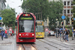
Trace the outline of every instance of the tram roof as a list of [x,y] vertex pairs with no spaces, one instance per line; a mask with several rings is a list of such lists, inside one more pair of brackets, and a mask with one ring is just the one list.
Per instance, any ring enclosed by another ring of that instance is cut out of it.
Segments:
[[[16,20],[18,20],[21,15],[25,13],[21,13],[18,15],[17,16]],[[32,13],[28,13],[31,14],[34,18],[36,21],[36,18],[34,14]]]

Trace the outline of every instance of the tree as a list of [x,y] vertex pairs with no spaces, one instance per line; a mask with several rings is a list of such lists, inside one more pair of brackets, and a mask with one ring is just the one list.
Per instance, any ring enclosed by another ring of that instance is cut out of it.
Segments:
[[[42,20],[46,19],[49,13],[49,8],[50,10],[49,5],[49,4],[48,0],[25,0],[24,2],[23,0],[22,6],[22,10],[23,8],[24,12],[31,12],[35,14],[37,19],[42,19]],[[39,16],[39,17],[38,18],[38,16]]]
[[66,19],[66,24],[68,24],[69,18],[67,15],[65,19]]
[[14,27],[15,25],[16,18],[15,15],[15,10],[13,9],[4,9],[6,10],[2,10],[1,13],[3,19],[3,23],[7,26],[9,26]]
[[49,15],[49,19],[50,21],[49,26],[53,28],[54,27],[55,28],[57,24],[56,22],[58,22],[56,20],[57,18],[60,23],[62,20],[61,18],[62,14],[61,16],[63,9],[63,4],[61,0],[59,1],[51,1],[50,4],[50,8],[49,12],[50,10]]
[[[56,17],[60,23],[62,19],[61,18],[62,14],[61,16],[63,8],[63,2],[61,0],[59,1],[52,1],[48,2],[48,0],[24,0],[22,4],[22,7],[25,12],[31,12],[35,14],[37,19],[40,19],[38,17],[39,15],[41,19],[42,17],[43,21],[45,19],[46,21],[47,17],[49,17],[49,21],[50,21],[49,25],[50,27],[54,27],[55,29],[56,25]],[[38,14],[38,15],[37,16],[37,14]]]

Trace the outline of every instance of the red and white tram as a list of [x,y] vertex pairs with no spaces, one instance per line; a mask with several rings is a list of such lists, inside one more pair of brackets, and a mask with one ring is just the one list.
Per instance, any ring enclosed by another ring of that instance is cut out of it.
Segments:
[[18,15],[16,19],[17,20],[17,24],[16,31],[17,29],[16,34],[16,42],[35,42],[36,40],[35,31],[36,19],[35,15],[32,13],[22,13]]

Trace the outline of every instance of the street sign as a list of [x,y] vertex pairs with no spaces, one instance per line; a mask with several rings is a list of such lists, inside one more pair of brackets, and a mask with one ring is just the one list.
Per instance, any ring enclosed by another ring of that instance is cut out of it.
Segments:
[[2,17],[0,17],[0,20],[2,20]]
[[75,18],[72,19],[75,20]]
[[11,27],[10,29],[9,27],[9,31],[12,31]]
[[12,33],[12,28],[9,28],[9,33]]
[[65,19],[65,16],[63,14],[62,19]]
[[47,33],[48,29],[48,28],[46,28],[45,30]]

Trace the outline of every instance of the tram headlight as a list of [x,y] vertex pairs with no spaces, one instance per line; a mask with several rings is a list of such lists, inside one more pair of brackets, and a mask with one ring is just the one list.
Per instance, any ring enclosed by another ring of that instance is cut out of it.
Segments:
[[21,36],[21,34],[18,35]]
[[31,35],[34,36],[34,34]]

